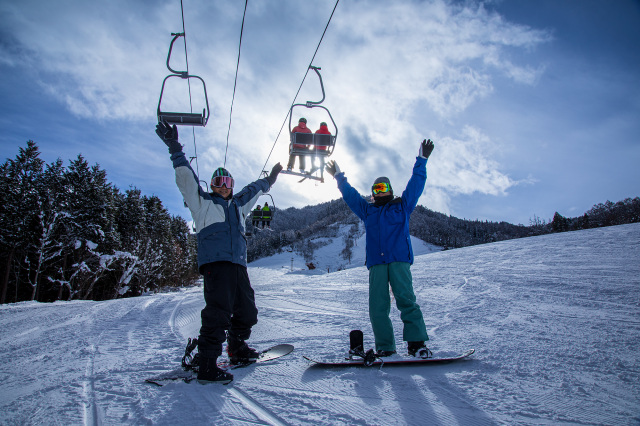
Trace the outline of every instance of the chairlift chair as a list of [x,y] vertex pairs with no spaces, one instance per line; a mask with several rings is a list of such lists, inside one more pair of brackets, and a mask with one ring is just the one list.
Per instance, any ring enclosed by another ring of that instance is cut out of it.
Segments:
[[[267,197],[271,198],[270,211],[256,210],[252,210],[250,215],[245,219],[253,221],[272,221],[275,215],[276,208],[274,200],[272,195],[268,193],[264,193],[266,194],[261,194],[258,200],[262,197]],[[250,232],[245,232],[245,236],[249,237],[252,235]],[[258,206],[262,205],[258,202],[256,202],[257,207]],[[268,172],[265,171],[264,174],[268,175]]]
[[[163,81],[157,109],[158,122],[165,121],[170,124],[194,126],[206,126],[210,113],[206,85],[203,79],[196,75],[191,75],[186,71],[177,71],[171,68],[170,63],[170,59],[174,43],[179,37],[183,37],[185,33],[172,33],[173,37],[169,50],[166,63],[167,67],[172,74],[167,75]],[[166,82],[169,78],[194,79],[199,80],[202,84],[206,106],[201,113],[203,114],[190,112],[170,112],[162,111],[161,104]]]
[[[322,77],[320,73],[321,67],[310,66],[309,68],[314,70],[319,78],[322,92],[322,99],[316,102],[312,101],[308,101],[303,104],[293,104],[290,109],[289,116],[289,131],[290,137],[289,154],[311,156],[312,158],[319,157],[328,157],[332,155],[336,143],[338,132],[338,128],[329,110],[321,104],[325,98],[325,94]],[[295,107],[316,108],[320,108],[326,111],[333,125],[335,131],[332,135],[311,133],[292,133],[292,125],[293,111]],[[307,178],[324,182],[323,174],[324,172],[323,167],[320,167],[320,177],[313,175],[317,170],[312,169],[309,173],[298,173],[291,171],[284,170],[280,173],[302,176],[302,181]],[[304,145],[304,148],[299,147]]]

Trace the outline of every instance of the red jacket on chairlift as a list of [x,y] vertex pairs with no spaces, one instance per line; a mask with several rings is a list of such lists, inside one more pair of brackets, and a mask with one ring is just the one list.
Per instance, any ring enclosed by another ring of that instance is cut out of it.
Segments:
[[[331,133],[328,129],[328,128],[327,124],[323,124],[325,123],[321,124],[319,129],[314,133],[317,134],[324,134],[331,135]],[[319,150],[325,151],[329,148],[326,146],[320,146],[316,148]]]
[[[292,129],[292,133],[312,133],[312,131],[308,128],[304,122],[299,122],[297,126]],[[309,146],[305,144],[294,144],[293,147],[296,148],[306,148]]]

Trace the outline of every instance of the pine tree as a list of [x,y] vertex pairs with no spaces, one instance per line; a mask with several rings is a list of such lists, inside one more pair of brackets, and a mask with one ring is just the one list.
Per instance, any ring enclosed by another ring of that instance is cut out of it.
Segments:
[[106,179],[106,172],[100,169],[98,165],[90,167],[85,159],[80,154],[76,160],[72,161],[66,174],[69,193],[69,231],[75,240],[74,249],[74,265],[77,265],[69,281],[72,289],[72,296],[87,299],[93,297],[94,289],[106,272],[110,270],[112,264],[115,259],[108,256],[113,254],[118,242],[118,236],[114,226],[114,190],[111,185]]
[[68,214],[64,177],[63,161],[59,159],[46,167],[45,171],[36,183],[40,197],[37,203],[33,207],[37,214],[37,238],[34,242],[33,251],[36,258],[34,284],[31,300],[40,300],[41,283],[45,274],[47,283],[56,282],[62,284],[64,277],[60,275],[63,269],[63,265],[53,266],[62,262],[65,236],[66,233],[62,231]]
[[29,139],[26,149],[21,147],[15,160],[8,159],[1,169],[0,178],[0,191],[3,199],[0,203],[0,222],[2,226],[0,230],[0,246],[2,250],[2,287],[0,302],[5,304],[10,278],[14,272],[15,294],[15,301],[20,297],[20,276],[26,276],[26,282],[31,283],[30,294],[34,286],[32,279],[30,254],[27,248],[33,246],[36,238],[33,225],[37,220],[34,207],[39,204],[39,196],[36,184],[42,174],[44,161],[39,158],[40,153],[35,143]]
[[555,212],[551,225],[553,232],[564,232],[569,230],[569,220],[561,215],[557,212]]

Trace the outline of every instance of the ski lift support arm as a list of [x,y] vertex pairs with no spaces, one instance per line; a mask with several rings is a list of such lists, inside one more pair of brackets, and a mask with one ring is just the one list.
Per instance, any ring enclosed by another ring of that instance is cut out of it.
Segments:
[[[206,126],[210,113],[206,85],[203,79],[196,75],[189,75],[187,71],[177,71],[170,67],[170,59],[174,43],[179,37],[183,37],[185,33],[181,33],[170,33],[174,36],[171,42],[166,63],[168,70],[173,74],[167,75],[163,81],[157,111],[158,121],[166,121],[170,124],[197,126]],[[161,110],[162,97],[167,79],[177,77],[184,79],[189,79],[194,78],[200,80],[203,86],[206,106],[203,110],[202,114],[197,113],[165,112]]]
[[318,107],[324,109],[327,113],[332,122],[335,132],[332,136],[333,140],[337,139],[338,132],[338,128],[329,110],[325,106],[320,105],[325,99],[325,94],[322,77],[319,71],[321,68],[310,65],[309,68],[315,71],[319,79],[322,92],[322,99],[319,101],[308,101],[304,104],[293,104],[290,109],[289,116],[289,133],[291,134],[292,129],[292,125],[293,109],[298,106],[303,106],[307,108],[311,108]]

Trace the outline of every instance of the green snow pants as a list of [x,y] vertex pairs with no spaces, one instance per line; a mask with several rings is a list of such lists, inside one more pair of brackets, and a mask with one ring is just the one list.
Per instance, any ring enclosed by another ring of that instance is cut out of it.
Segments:
[[428,341],[428,337],[423,316],[414,293],[409,262],[394,262],[393,263],[376,265],[369,269],[369,313],[375,338],[376,350],[392,351],[396,350],[393,327],[389,316],[391,301],[389,289],[389,284],[396,300],[396,305],[401,313],[401,318],[404,324],[403,341]]

